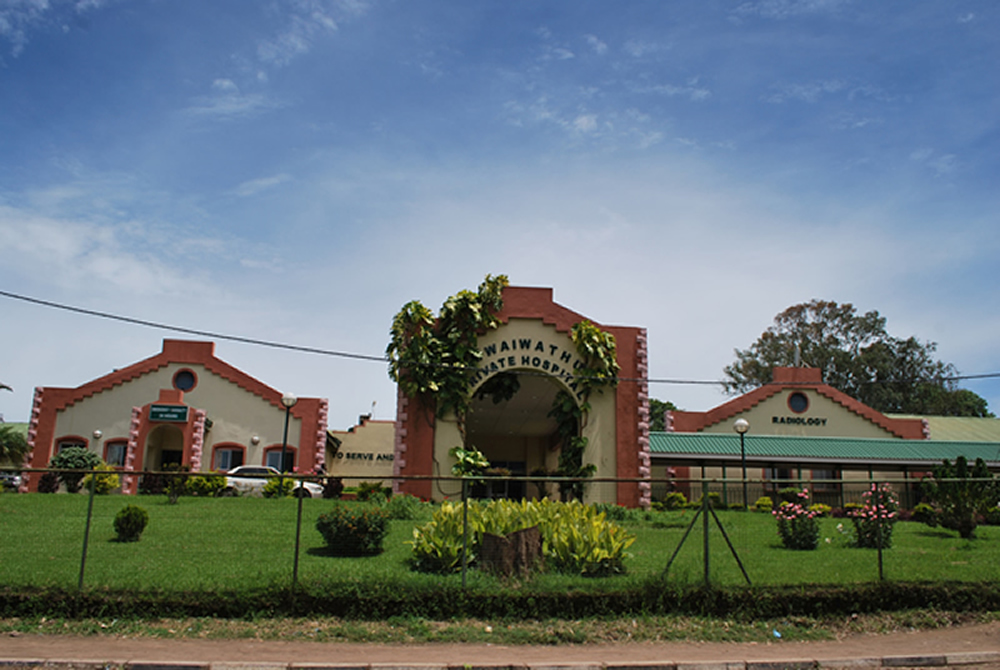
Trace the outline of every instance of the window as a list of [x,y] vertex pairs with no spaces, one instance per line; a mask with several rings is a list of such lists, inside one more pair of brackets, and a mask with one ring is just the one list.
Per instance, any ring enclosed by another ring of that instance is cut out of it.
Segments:
[[188,369],[179,370],[174,376],[173,383],[174,388],[186,392],[192,390],[197,384],[197,377],[194,372]]
[[290,472],[294,470],[295,462],[295,450],[291,448],[286,448],[284,463],[284,467],[281,466],[281,460],[282,451],[280,447],[266,451],[266,459],[265,464],[278,470],[284,472]]
[[244,451],[243,447],[216,447],[214,450],[214,462],[213,466],[215,470],[222,470],[227,471],[244,464]]
[[87,442],[78,438],[65,438],[67,439],[62,439],[57,442],[57,453],[63,451],[64,449],[76,447],[86,449],[87,447]]
[[107,464],[116,467],[124,467],[127,453],[127,441],[114,441],[106,443],[104,459]]
[[798,392],[793,392],[788,399],[788,407],[792,412],[800,414],[808,410],[809,406],[809,399],[804,393]]

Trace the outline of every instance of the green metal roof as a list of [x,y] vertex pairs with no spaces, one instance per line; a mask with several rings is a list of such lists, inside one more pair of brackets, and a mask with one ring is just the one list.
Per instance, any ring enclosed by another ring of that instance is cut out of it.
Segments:
[[[883,464],[912,465],[937,465],[944,459],[953,460],[960,455],[970,460],[982,458],[993,467],[1000,467],[1000,441],[994,442],[854,438],[745,435],[746,460],[756,463],[827,463],[868,465]],[[741,456],[739,438],[736,434],[652,432],[650,436],[650,450],[654,459],[739,462]]]

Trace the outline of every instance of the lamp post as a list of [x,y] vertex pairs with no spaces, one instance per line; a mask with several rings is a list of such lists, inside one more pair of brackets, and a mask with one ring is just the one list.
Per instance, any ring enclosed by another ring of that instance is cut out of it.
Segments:
[[743,506],[746,511],[748,508],[748,504],[746,458],[744,435],[749,430],[750,426],[749,422],[743,418],[738,418],[733,425],[733,429],[740,435],[740,445],[742,472]]
[[282,394],[281,402],[285,409],[285,417],[282,446],[280,465],[279,470],[280,474],[279,479],[279,496],[283,494],[283,475],[285,471],[285,458],[287,447],[287,442],[290,413],[291,409],[297,403],[297,399],[295,395],[288,393]]

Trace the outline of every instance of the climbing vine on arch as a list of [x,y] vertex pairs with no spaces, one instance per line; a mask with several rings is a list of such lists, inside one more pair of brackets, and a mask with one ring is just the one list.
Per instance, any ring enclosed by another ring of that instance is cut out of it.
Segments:
[[558,433],[562,445],[556,474],[563,477],[579,479],[563,486],[564,497],[582,498],[584,482],[578,480],[592,477],[596,471],[596,465],[583,463],[584,453],[589,441],[581,433],[583,415],[590,410],[589,400],[593,391],[603,392],[604,387],[616,387],[620,368],[617,361],[616,340],[612,334],[603,331],[590,321],[584,320],[574,325],[571,330],[571,337],[582,364],[574,369],[573,383],[578,389],[579,404],[571,393],[562,389],[556,396],[548,416],[556,420]]
[[454,412],[464,443],[465,439],[465,422],[472,399],[470,378],[482,357],[478,344],[478,336],[487,330],[496,328],[500,323],[496,315],[503,307],[502,291],[509,283],[506,275],[487,275],[476,291],[463,290],[447,299],[436,318],[432,311],[416,300],[407,303],[393,319],[386,354],[389,360],[389,375],[408,397],[420,397],[439,417]]
[[[466,421],[473,397],[471,379],[483,357],[477,341],[480,334],[498,327],[500,322],[496,315],[503,308],[502,291],[509,283],[506,275],[487,275],[476,291],[463,290],[446,300],[437,316],[419,301],[408,302],[394,317],[386,353],[389,360],[389,376],[408,397],[421,398],[438,418],[454,412],[464,449],[466,440]],[[597,470],[594,464],[583,465],[583,457],[588,441],[581,433],[583,415],[590,409],[589,400],[593,392],[617,385],[618,366],[615,337],[585,319],[574,325],[569,332],[580,361],[568,383],[576,393],[563,390],[558,393],[548,415],[556,420],[558,433],[562,444],[557,475],[580,479],[592,477]],[[480,387],[475,397],[492,397],[494,402],[509,400],[521,386],[514,372],[494,376]],[[583,482],[574,482],[563,489],[572,497],[582,498]]]

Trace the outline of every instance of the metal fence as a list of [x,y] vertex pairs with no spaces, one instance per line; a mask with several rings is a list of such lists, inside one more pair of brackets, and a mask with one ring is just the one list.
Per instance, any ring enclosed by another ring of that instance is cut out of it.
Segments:
[[[486,478],[474,481],[450,477],[397,478],[393,484],[431,480],[435,495],[462,502],[471,499],[553,496],[581,481],[586,501],[601,505],[609,517],[635,533],[629,575],[640,578],[666,575],[670,579],[719,584],[789,584],[876,580],[1000,580],[1000,563],[992,549],[1000,543],[1000,528],[983,527],[978,545],[970,546],[949,532],[906,521],[906,532],[897,531],[892,547],[845,551],[853,524],[845,509],[860,503],[873,484],[887,484],[898,494],[901,509],[910,509],[920,501],[920,490],[914,480],[770,480],[712,479],[671,480],[664,488],[654,486],[653,508],[623,509],[613,505],[619,493],[648,484],[648,480],[601,478],[582,480],[533,476]],[[361,580],[366,569],[362,564],[325,561],[320,540],[311,529],[318,515],[330,508],[330,500],[303,498],[240,503],[206,500],[171,506],[166,495],[96,495],[93,486],[77,495],[58,494],[58,505],[32,503],[44,494],[0,494],[0,525],[13,528],[15,519],[30,537],[18,537],[7,531],[4,546],[0,548],[0,583],[75,584],[80,590],[88,586],[162,586],[155,571],[173,569],[195,588],[212,589],[225,584],[219,568],[233,580],[286,581],[293,589],[301,582],[335,578],[340,569]],[[770,513],[742,511],[744,484],[750,501],[769,496],[778,505],[783,489],[810,487],[810,504],[821,503],[832,509],[823,519],[819,552],[795,552],[796,560],[782,562],[779,574],[774,574],[780,545]],[[128,503],[157,507],[157,515],[184,529],[174,537],[151,539],[143,565],[135,565],[133,553],[112,545],[110,526],[116,511]],[[406,559],[406,549],[395,546],[374,560],[396,565]],[[365,481],[361,476],[340,479],[348,491]],[[396,521],[407,533],[430,517],[415,521]],[[178,473],[143,472],[142,477],[179,477]],[[463,562],[462,585],[476,570]],[[666,508],[681,499],[668,493],[685,492],[684,504]],[[32,574],[14,570],[28,562]],[[286,475],[292,481],[317,478]],[[34,477],[47,470],[32,470]]]

